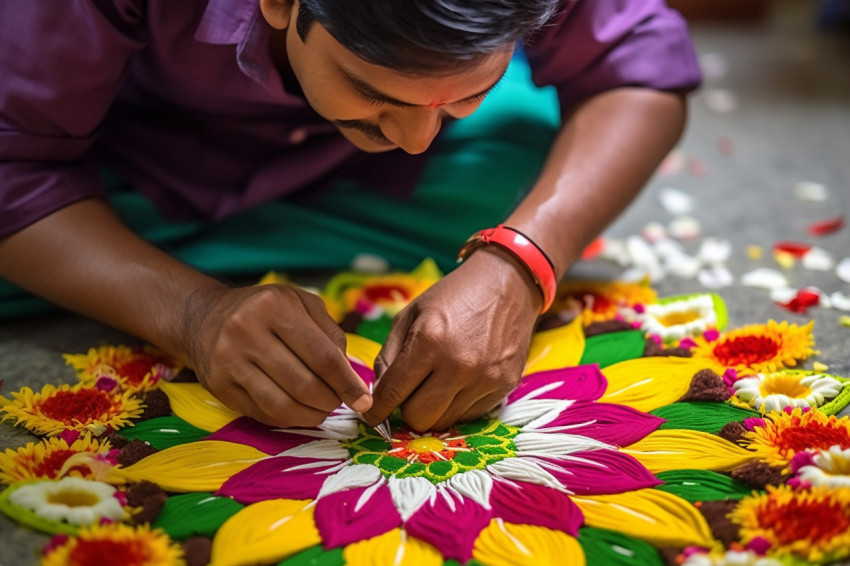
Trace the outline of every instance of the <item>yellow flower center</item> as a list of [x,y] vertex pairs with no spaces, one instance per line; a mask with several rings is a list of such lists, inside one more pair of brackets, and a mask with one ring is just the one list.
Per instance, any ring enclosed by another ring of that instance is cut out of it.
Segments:
[[439,452],[443,450],[445,446],[442,440],[436,437],[430,436],[423,436],[425,437],[416,438],[408,442],[406,446],[407,449],[418,453],[422,453]]
[[100,499],[97,495],[89,492],[77,490],[69,490],[51,494],[47,499],[48,503],[53,504],[63,504],[69,507],[90,507],[99,503]]
[[761,388],[761,392],[763,396],[778,394],[786,395],[791,398],[801,399],[806,397],[811,393],[811,389],[801,384],[799,377],[785,374],[778,373],[767,376],[764,381]]
[[701,318],[697,312],[687,311],[681,311],[679,312],[673,312],[657,319],[660,324],[666,327],[668,327],[685,324]]

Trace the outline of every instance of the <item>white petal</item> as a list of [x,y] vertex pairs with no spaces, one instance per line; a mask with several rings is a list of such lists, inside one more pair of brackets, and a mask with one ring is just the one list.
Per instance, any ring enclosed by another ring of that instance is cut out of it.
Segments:
[[581,451],[604,449],[616,449],[616,448],[600,441],[584,436],[559,433],[522,432],[514,438],[514,442],[517,447],[517,455],[521,457],[530,456],[555,457]]
[[659,190],[659,200],[661,204],[667,212],[673,215],[681,215],[690,213],[693,209],[693,198],[688,194],[678,189],[667,187]]
[[548,399],[522,399],[506,406],[497,412],[497,417],[505,424],[521,427],[533,422],[542,421],[548,422],[556,418],[559,413],[571,405],[574,402],[570,400]]
[[710,89],[706,89],[703,93],[705,105],[712,111],[719,114],[728,113],[734,111],[738,106],[738,99],[736,93],[727,89],[714,88]]
[[352,413],[332,416],[327,418],[317,430],[307,429],[273,429],[274,432],[291,433],[323,439],[334,440],[345,440],[357,437],[359,430],[358,425],[360,421],[356,413]]
[[698,256],[704,263],[712,264],[725,263],[729,258],[731,254],[731,244],[729,240],[718,238],[707,238],[702,242]]
[[829,192],[826,186],[820,183],[808,181],[804,181],[796,184],[794,188],[794,193],[797,198],[801,200],[816,202],[821,202],[827,200],[829,197]]
[[341,446],[339,441],[326,439],[310,442],[302,445],[296,446],[278,454],[278,456],[287,456],[331,460],[345,460],[349,458],[349,451]]
[[785,275],[777,270],[768,268],[758,268],[742,275],[740,279],[741,284],[745,286],[772,289],[784,288],[788,286],[788,281]]
[[553,488],[563,492],[568,492],[560,482],[553,476],[539,465],[529,458],[519,457],[507,458],[489,465],[486,469],[495,476],[508,479],[527,482]]
[[667,239],[667,228],[658,222],[650,222],[644,226],[641,232],[641,236],[648,242],[652,243]]
[[734,279],[730,271],[726,268],[722,266],[717,266],[713,268],[701,270],[698,275],[698,281],[705,287],[714,289],[732,286]]
[[700,223],[694,218],[689,216],[681,216],[674,219],[670,224],[668,228],[669,233],[675,238],[680,239],[688,239],[698,237],[701,231]]
[[782,287],[780,288],[771,289],[770,295],[770,299],[775,302],[782,303],[786,303],[790,301],[796,297],[798,290],[788,287]]
[[842,281],[850,283],[850,257],[841,260],[837,266],[836,271],[837,275]]
[[844,311],[850,311],[850,296],[844,294],[836,291],[830,295],[830,302],[833,308]]
[[384,482],[383,480],[377,482],[373,485],[365,490],[357,502],[354,509],[355,513],[359,512],[361,508],[365,505],[378,490],[382,486]]
[[388,484],[394,504],[403,521],[407,521],[421,506],[431,498],[435,491],[435,486],[427,479],[420,477],[414,477],[398,478],[394,476],[390,476]]
[[817,247],[812,247],[802,258],[802,263],[805,268],[818,271],[827,271],[832,269],[835,265],[835,261],[832,255],[824,249]]
[[486,509],[490,509],[489,497],[492,490],[493,480],[489,474],[481,470],[470,470],[465,472],[457,474],[448,479],[445,483],[449,488],[464,498],[467,498],[478,503]]
[[367,464],[360,465],[351,465],[344,468],[336,474],[330,477],[324,482],[318,495],[317,499],[336,492],[354,488],[372,486],[382,478],[382,473],[377,467]]

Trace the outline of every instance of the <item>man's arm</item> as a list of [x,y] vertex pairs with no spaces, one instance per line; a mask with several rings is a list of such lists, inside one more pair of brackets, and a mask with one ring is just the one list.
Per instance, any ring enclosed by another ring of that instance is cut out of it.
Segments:
[[[524,267],[508,254],[491,245],[474,252],[459,268],[436,284],[399,315],[377,363],[381,381],[367,418],[378,423],[400,404],[405,421],[417,430],[444,429],[458,420],[478,417],[493,407],[518,383],[528,350],[530,337],[542,303],[540,294]],[[682,133],[687,109],[682,95],[641,88],[621,88],[599,94],[578,105],[558,134],[537,184],[505,223],[529,236],[552,260],[559,278],[578,257],[584,247],[629,204]]]
[[321,300],[303,290],[284,286],[260,286],[233,289],[183,264],[148,243],[126,228],[103,200],[89,198],[63,208],[0,240],[0,275],[53,302],[143,338],[179,358],[195,370],[203,384],[228,406],[265,423],[280,426],[305,426],[318,424],[343,401],[356,409],[367,409],[371,401],[367,388],[346,361],[344,334],[327,313]]

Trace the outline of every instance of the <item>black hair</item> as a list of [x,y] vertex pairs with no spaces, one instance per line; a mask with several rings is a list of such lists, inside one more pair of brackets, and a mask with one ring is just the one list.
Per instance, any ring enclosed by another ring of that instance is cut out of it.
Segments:
[[300,0],[295,29],[304,42],[313,23],[319,23],[342,45],[368,62],[412,74],[454,72],[508,46],[524,40],[534,31],[540,28],[557,10],[559,0]]

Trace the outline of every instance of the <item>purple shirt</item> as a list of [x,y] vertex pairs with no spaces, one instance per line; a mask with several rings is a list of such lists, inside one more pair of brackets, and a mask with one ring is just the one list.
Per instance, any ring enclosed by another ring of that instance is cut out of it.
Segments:
[[[0,183],[0,237],[13,232],[66,205],[88,197],[106,195],[97,171],[104,160],[173,219],[203,218],[214,220],[296,191],[311,191],[343,171],[369,164],[381,160],[384,178],[390,162],[403,171],[425,159],[396,152],[370,156],[361,153],[300,97],[286,92],[267,49],[271,30],[259,11],[259,0],[64,0],[60,2],[26,0],[0,2]],[[589,95],[629,84],[659,89],[692,88],[699,83],[699,70],[683,19],[660,0],[565,0],[560,15],[525,48],[536,85],[555,85],[564,108]]]

